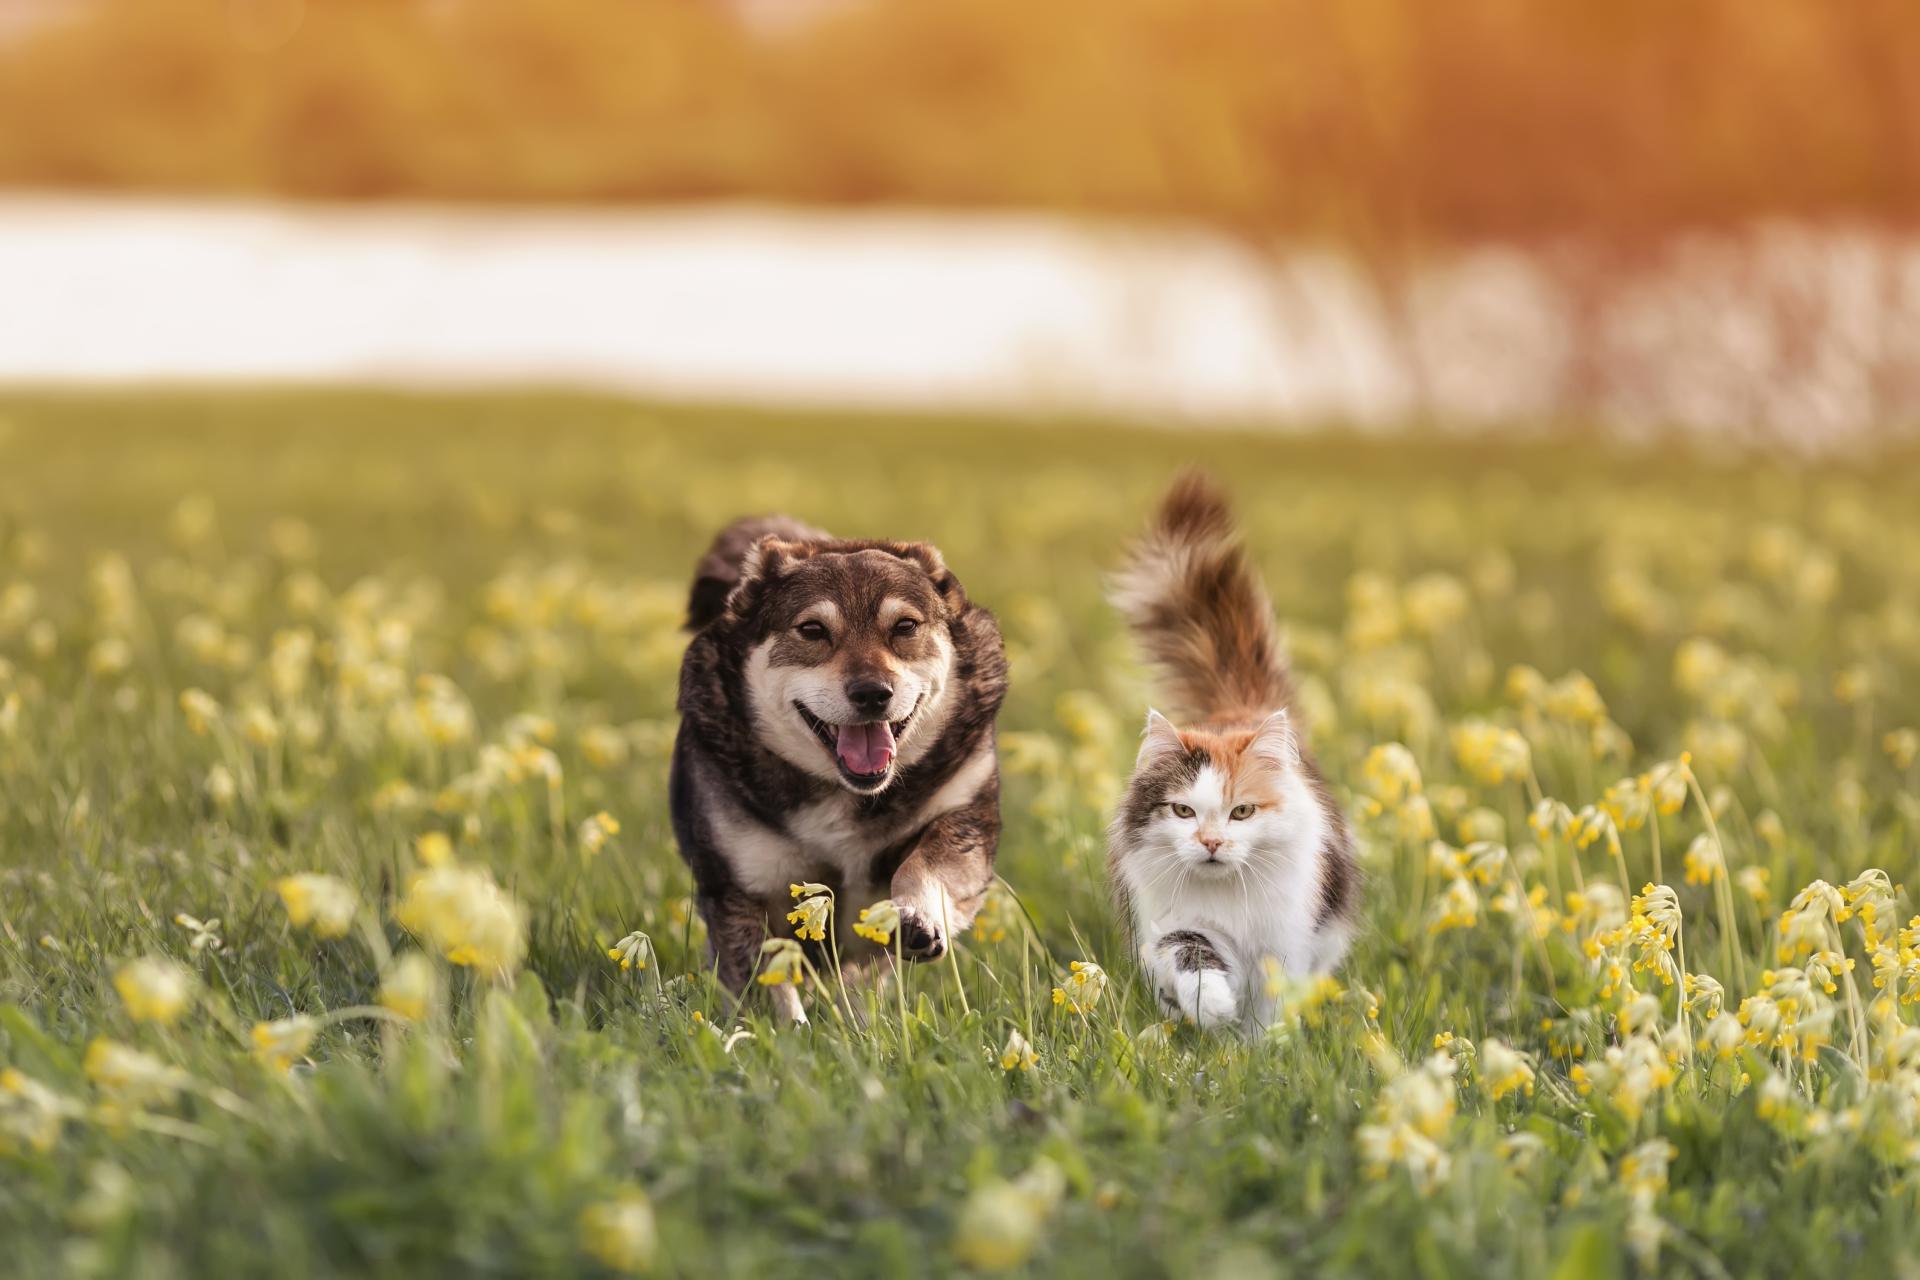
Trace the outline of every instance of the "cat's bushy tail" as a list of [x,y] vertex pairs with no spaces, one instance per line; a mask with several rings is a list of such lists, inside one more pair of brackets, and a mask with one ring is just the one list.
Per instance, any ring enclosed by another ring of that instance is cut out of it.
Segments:
[[1130,550],[1126,564],[1114,580],[1110,597],[1131,625],[1150,661],[1155,665],[1178,714],[1214,721],[1246,720],[1291,707],[1292,689],[1277,638],[1271,604],[1258,574],[1249,561],[1222,491],[1203,473],[1189,470],[1177,478],[1165,497],[1152,527]]

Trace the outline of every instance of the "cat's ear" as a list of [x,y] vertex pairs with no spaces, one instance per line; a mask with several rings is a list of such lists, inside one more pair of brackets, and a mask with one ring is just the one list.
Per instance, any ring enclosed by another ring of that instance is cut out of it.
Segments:
[[1290,716],[1284,709],[1270,714],[1256,730],[1248,749],[1249,754],[1282,771],[1291,771],[1300,765],[1300,751],[1297,737]]
[[1187,749],[1173,723],[1158,711],[1150,709],[1147,716],[1140,749],[1136,762],[1136,769],[1152,761],[1168,756],[1185,754]]

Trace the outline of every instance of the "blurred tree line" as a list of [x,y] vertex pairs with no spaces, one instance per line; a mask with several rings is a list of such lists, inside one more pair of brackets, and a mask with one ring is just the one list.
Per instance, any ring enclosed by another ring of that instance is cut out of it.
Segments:
[[1896,225],[1920,223],[1920,2],[1896,0],[881,0],[828,7],[818,18],[768,28],[703,0],[73,0],[67,13],[0,41],[0,184],[37,187],[158,189],[343,198],[636,202],[737,197],[833,204],[900,202],[1195,217],[1249,236],[1377,242],[1523,240],[1574,232],[1623,245],[1775,215]]

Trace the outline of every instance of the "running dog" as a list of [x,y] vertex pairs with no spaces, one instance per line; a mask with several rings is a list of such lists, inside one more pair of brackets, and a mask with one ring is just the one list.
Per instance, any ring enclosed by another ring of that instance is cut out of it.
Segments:
[[[835,890],[835,935],[844,959],[878,954],[849,928],[860,907],[890,897],[901,911],[901,950],[912,959],[938,959],[971,921],[992,880],[1000,822],[994,721],[1006,690],[1007,666],[993,614],[972,603],[935,548],[924,543],[842,540],[789,519],[774,517],[738,521],[721,533],[697,568],[688,606],[689,641],[677,702],[682,717],[671,766],[670,806],[678,847],[691,870],[718,977],[737,994],[753,978],[764,937],[789,933],[790,884],[817,880]],[[797,992],[782,984],[769,988],[777,1013],[789,1022],[806,1020]]]

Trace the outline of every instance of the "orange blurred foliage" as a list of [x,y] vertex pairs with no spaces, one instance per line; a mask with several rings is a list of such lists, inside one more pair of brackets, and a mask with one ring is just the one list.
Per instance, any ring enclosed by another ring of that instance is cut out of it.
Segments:
[[94,0],[0,45],[0,184],[369,197],[615,202],[731,197],[826,203],[904,202],[1196,217],[1250,235],[1461,241],[1584,233],[1628,243],[1771,215],[1920,224],[1920,2],[1885,0],[875,0],[771,31],[702,0]]

